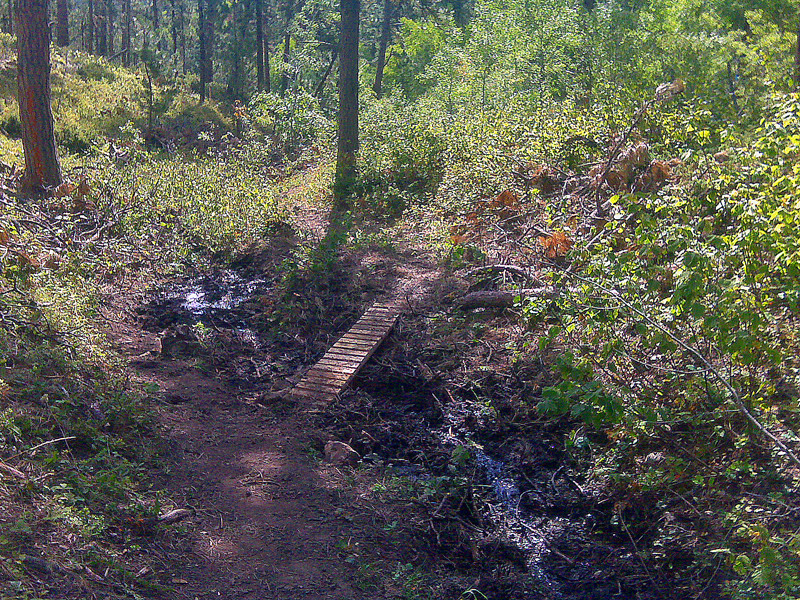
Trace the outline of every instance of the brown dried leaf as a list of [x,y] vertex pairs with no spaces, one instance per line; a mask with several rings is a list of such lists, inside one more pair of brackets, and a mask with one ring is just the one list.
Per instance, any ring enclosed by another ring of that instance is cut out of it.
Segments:
[[556,232],[549,236],[542,236],[537,239],[545,252],[546,257],[552,259],[560,258],[566,255],[573,245],[573,241],[563,232]]
[[68,182],[64,182],[55,189],[53,193],[54,197],[61,198],[71,195],[77,188],[74,184]]

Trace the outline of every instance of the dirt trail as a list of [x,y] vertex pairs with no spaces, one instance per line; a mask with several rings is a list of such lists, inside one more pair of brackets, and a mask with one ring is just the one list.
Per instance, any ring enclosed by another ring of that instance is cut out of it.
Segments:
[[[187,524],[188,535],[174,535],[172,584],[177,598],[330,599],[375,599],[385,597],[373,587],[366,592],[358,587],[359,555],[386,560],[402,560],[403,552],[386,533],[380,515],[357,505],[356,488],[346,481],[351,471],[346,467],[340,469],[325,462],[318,451],[324,441],[303,406],[284,399],[265,402],[253,382],[231,376],[230,370],[218,365],[210,368],[189,353],[175,357],[160,353],[160,334],[132,316],[114,326],[110,334],[116,346],[129,360],[134,381],[160,390],[157,410],[169,457],[169,473],[161,476],[161,483],[177,506],[193,508],[197,515]],[[432,270],[412,265],[399,268],[400,283],[387,285],[387,292],[399,298],[417,296],[433,278]],[[317,234],[321,219],[316,212],[310,228]]]

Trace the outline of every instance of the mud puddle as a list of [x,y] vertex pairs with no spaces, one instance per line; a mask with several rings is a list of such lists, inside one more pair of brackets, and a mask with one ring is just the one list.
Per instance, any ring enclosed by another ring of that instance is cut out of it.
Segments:
[[248,320],[253,314],[252,302],[273,288],[273,282],[263,277],[232,270],[221,270],[163,284],[152,291],[146,303],[138,309],[145,318],[146,324],[153,329],[162,329],[172,325],[195,325],[199,323],[208,326],[223,327],[235,330],[244,338],[250,338],[255,342],[256,334],[248,327]]

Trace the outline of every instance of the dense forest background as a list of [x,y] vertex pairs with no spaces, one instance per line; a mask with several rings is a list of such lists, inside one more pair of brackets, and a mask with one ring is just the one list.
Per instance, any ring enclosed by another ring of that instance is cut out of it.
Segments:
[[[328,337],[379,295],[367,272],[352,278],[352,257],[371,250],[402,264],[410,247],[435,263],[441,286],[416,314],[371,378],[388,378],[409,397],[426,392],[425,411],[400,419],[438,427],[445,415],[458,411],[463,439],[445,451],[392,450],[433,477],[405,476],[370,488],[382,498],[411,497],[415,516],[385,531],[434,527],[422,545],[438,554],[432,564],[414,557],[392,572],[343,545],[337,549],[370,593],[392,589],[405,598],[534,598],[549,593],[552,574],[567,573],[558,589],[563,598],[796,598],[800,593],[800,505],[796,494],[800,460],[800,371],[797,317],[800,304],[800,11],[792,0],[536,0],[366,1],[360,6],[359,91],[360,144],[354,176],[329,232],[315,233],[307,215],[330,207],[337,125],[340,41],[339,4],[323,0],[59,1],[53,4],[52,108],[65,182],[42,200],[17,195],[22,156],[12,2],[0,16],[0,166],[3,176],[0,222],[0,503],[0,584],[7,597],[44,598],[46,574],[83,573],[71,591],[105,589],[121,597],[173,597],[168,579],[158,579],[143,550],[164,541],[150,530],[170,497],[151,482],[161,451],[153,404],[161,392],[135,381],[110,343],[104,313],[118,295],[131,299],[166,280],[258,262],[275,239],[292,239],[269,268],[270,290],[250,315],[263,347],[279,348],[258,379],[289,380],[324,350]],[[507,464],[519,489],[516,511],[540,516],[539,578],[531,577],[531,560],[479,547],[474,531],[500,538],[505,530],[488,516],[498,502],[477,458],[479,448]],[[369,403],[348,412],[349,428],[330,417],[365,457],[390,451],[376,442],[392,412]],[[191,368],[221,371],[233,364],[214,324],[194,323],[189,346],[205,356]],[[546,528],[561,519],[576,526],[568,536]],[[617,566],[594,569],[605,550]]]

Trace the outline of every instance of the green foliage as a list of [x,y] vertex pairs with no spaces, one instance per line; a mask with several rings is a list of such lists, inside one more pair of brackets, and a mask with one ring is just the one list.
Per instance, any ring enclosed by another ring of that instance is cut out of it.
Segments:
[[123,227],[144,243],[168,251],[172,260],[187,258],[190,253],[205,252],[229,256],[268,237],[285,218],[274,189],[265,188],[257,165],[269,156],[268,148],[256,148],[221,156],[188,158],[184,156],[168,157],[148,155],[121,169],[110,167],[103,172],[97,187],[115,189],[115,196],[125,214]]
[[285,95],[259,93],[252,98],[249,104],[250,116],[255,124],[265,130],[279,142],[286,151],[295,152],[302,146],[319,142],[326,143],[331,138],[333,131],[333,124],[322,112],[316,98],[302,90],[295,90],[290,94]]

